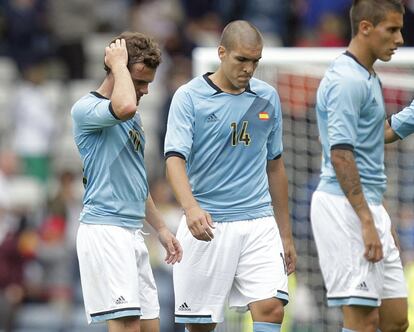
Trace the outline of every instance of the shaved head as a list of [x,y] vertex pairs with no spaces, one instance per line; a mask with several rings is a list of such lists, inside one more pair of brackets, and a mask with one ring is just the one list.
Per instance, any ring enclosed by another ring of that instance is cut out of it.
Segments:
[[235,20],[237,21],[230,22],[224,29],[221,36],[220,45],[228,50],[232,50],[241,44],[249,46],[254,46],[263,45],[263,38],[261,34],[257,28],[249,22],[242,20]]

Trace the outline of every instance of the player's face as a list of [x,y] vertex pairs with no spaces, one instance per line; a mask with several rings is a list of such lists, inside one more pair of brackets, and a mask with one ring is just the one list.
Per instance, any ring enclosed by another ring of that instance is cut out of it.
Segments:
[[219,48],[222,68],[231,90],[239,92],[246,88],[257,67],[262,54],[262,45],[256,45],[252,46],[238,46],[231,50],[228,50],[221,46],[221,51]]
[[370,32],[370,40],[371,48],[374,53],[375,58],[379,59],[383,61],[389,61],[397,48],[403,45],[403,38],[401,32],[403,25],[403,14],[396,12],[388,12],[384,20],[377,24]]
[[154,80],[156,69],[149,68],[142,63],[137,63],[132,65],[130,71],[132,80],[135,88],[137,100],[136,103],[138,105],[141,97],[146,94],[148,94],[148,88],[149,84]]

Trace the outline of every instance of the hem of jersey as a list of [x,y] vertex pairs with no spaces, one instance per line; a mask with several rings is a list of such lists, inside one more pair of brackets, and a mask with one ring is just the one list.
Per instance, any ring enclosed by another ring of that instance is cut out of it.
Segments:
[[99,314],[100,315],[90,316],[91,322],[92,324],[96,323],[100,323],[105,321],[124,317],[128,317],[135,316],[140,317],[142,314],[140,309],[131,309],[125,308],[127,309],[120,309],[115,312]]
[[90,220],[80,219],[79,221],[82,223],[90,225],[105,225],[116,226],[126,228],[139,229],[143,228],[143,221],[134,221],[134,224],[130,223],[119,222],[115,222],[113,219],[106,221],[104,220],[106,219],[94,220]]
[[[321,179],[320,183],[319,184],[316,189],[316,191],[319,191],[338,196],[346,197],[343,192],[339,185],[339,183],[330,183]],[[365,190],[363,189],[367,187],[367,186],[362,185],[365,198],[368,204],[375,205],[382,205],[382,193],[380,198],[374,197],[372,196],[378,196],[378,194],[372,193],[374,194],[370,194]]]
[[347,297],[330,297],[327,299],[327,303],[329,307],[331,307],[349,305],[365,306],[372,307],[379,307],[381,304],[381,300],[377,298],[373,298],[356,296],[349,296]]
[[187,324],[185,323],[198,324],[218,323],[221,323],[219,322],[213,321],[212,316],[210,315],[189,315],[175,314],[175,323],[180,323]]
[[262,211],[258,210],[250,212],[239,213],[223,214],[213,213],[209,211],[213,221],[216,222],[235,222],[240,221],[253,220],[261,218],[274,216],[273,209],[266,207],[266,209]]

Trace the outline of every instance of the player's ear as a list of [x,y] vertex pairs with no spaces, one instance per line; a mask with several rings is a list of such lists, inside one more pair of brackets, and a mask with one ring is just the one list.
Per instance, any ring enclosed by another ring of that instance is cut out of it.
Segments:
[[225,47],[221,45],[218,48],[218,55],[220,60],[221,60],[225,57],[226,51]]
[[372,23],[372,22],[365,20],[361,20],[361,22],[359,24],[359,28],[358,30],[362,35],[367,36],[368,36],[370,32],[374,27]]

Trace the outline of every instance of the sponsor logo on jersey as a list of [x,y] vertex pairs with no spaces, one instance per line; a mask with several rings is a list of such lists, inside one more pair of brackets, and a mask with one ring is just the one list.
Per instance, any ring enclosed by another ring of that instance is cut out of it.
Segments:
[[214,113],[210,114],[207,118],[207,122],[215,122],[219,121],[219,118],[214,114],[216,113]]

